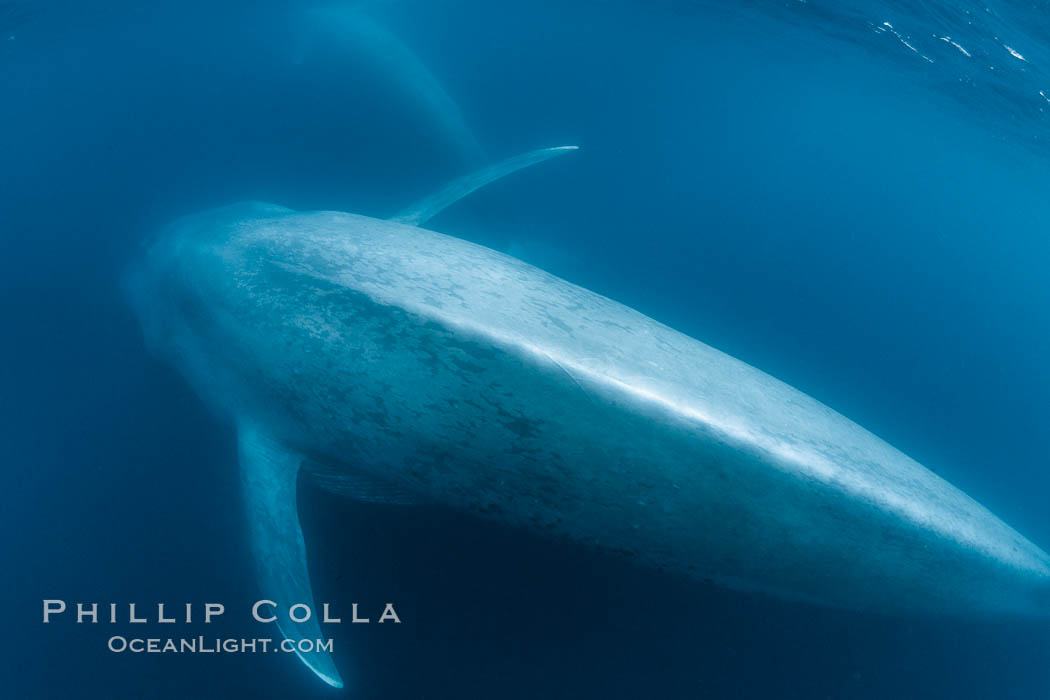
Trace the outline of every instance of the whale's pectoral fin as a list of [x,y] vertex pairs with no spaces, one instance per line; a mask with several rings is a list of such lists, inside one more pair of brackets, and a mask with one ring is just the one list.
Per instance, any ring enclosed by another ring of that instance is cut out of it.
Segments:
[[413,225],[421,225],[451,204],[492,182],[526,167],[572,151],[578,150],[578,146],[563,146],[551,148],[540,149],[513,157],[454,180],[436,193],[414,203],[397,214],[390,220]]
[[290,606],[301,603],[315,610],[307,565],[305,545],[298,519],[296,497],[296,482],[302,458],[251,426],[240,426],[239,431],[239,456],[250,531],[251,545],[263,598],[276,603],[277,623],[284,637],[295,644],[298,657],[318,676],[333,687],[343,687],[343,682],[328,651],[300,652],[298,642],[305,640],[317,641],[323,638],[315,614],[304,622],[294,622],[288,617]]

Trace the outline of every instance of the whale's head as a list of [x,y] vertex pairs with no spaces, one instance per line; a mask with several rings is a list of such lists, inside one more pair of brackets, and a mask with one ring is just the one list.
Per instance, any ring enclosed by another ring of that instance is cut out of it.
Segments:
[[238,357],[230,339],[244,337],[240,319],[234,307],[238,304],[237,269],[246,252],[236,235],[245,222],[292,213],[290,209],[258,202],[244,202],[183,217],[165,227],[144,244],[123,275],[122,286],[126,297],[141,326],[145,342],[150,351],[180,369],[210,405],[232,392],[230,368]]
[[174,304],[177,292],[173,283],[178,269],[178,252],[179,227],[177,222],[166,227],[142,244],[138,253],[124,271],[121,281],[122,290],[142,329],[145,342],[153,353],[162,355],[169,346],[174,332],[177,304]]
[[[296,477],[303,462],[329,459],[341,467],[356,438],[403,441],[396,427],[379,427],[388,410],[374,408],[387,377],[405,384],[404,396],[417,393],[387,354],[404,339],[407,346],[399,353],[414,367],[431,367],[432,351],[421,345],[427,333],[447,337],[419,308],[433,308],[428,298],[436,291],[454,289],[447,276],[474,262],[492,260],[496,253],[420,228],[434,215],[480,187],[527,166],[576,150],[568,145],[515,156],[459,178],[386,220],[336,211],[297,212],[267,203],[245,202],[178,219],[146,244],[125,274],[124,287],[151,350],[177,368],[213,410],[235,422],[253,553],[261,588],[270,599],[289,605],[312,600],[304,543],[297,516]],[[324,682],[339,688],[343,683],[327,647],[299,657]],[[322,639],[315,618],[280,626],[287,641]],[[480,280],[497,288],[503,266],[515,264],[508,257]],[[363,422],[358,416],[371,415],[358,435],[348,435],[347,425]],[[452,353],[466,344],[449,331]],[[360,459],[363,465],[377,470],[384,460]],[[425,412],[410,408],[403,414],[414,419]],[[453,369],[452,387],[464,384]],[[365,380],[373,390],[354,391]],[[424,426],[423,435],[438,428]]]
[[[128,268],[122,286],[140,322],[149,348],[180,371],[214,413],[235,423],[251,543],[264,599],[294,610],[295,604],[313,605],[302,535],[297,521],[296,478],[304,456],[290,445],[303,443],[295,438],[297,384],[296,368],[302,364],[302,354],[296,354],[298,310],[309,295],[296,272],[286,271],[312,256],[310,231],[287,221],[297,213],[283,207],[251,202],[206,211],[179,219],[154,236]],[[344,684],[327,647],[305,653],[301,646],[294,649],[306,665],[327,684],[340,688]],[[292,616],[276,623],[288,641],[322,640],[316,617],[299,620]]]

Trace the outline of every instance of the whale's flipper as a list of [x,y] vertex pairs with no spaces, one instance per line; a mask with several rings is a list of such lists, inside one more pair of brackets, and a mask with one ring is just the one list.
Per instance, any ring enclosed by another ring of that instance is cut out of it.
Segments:
[[[243,424],[239,429],[239,455],[250,531],[251,545],[263,598],[276,603],[277,624],[285,638],[294,642],[323,639],[315,614],[302,624],[291,621],[288,616],[289,607],[301,602],[315,609],[307,565],[305,545],[298,519],[296,497],[296,482],[302,458],[292,453],[253,426]],[[335,687],[343,687],[343,682],[328,651],[304,653],[297,650],[298,657],[325,682]]]
[[397,214],[390,220],[417,226],[421,225],[445,208],[480,188],[507,175],[529,166],[572,151],[578,150],[578,146],[562,146],[551,148],[541,149],[518,155],[454,180],[436,193],[414,203]]

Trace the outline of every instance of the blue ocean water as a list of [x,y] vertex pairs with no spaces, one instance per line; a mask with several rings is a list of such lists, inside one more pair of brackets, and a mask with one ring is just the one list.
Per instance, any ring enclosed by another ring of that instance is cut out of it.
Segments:
[[[41,599],[139,603],[224,600],[231,612],[200,634],[255,637],[259,629],[240,611],[258,597],[245,547],[233,431],[211,415],[176,372],[149,354],[119,285],[122,271],[151,233],[178,215],[245,198],[383,216],[485,161],[544,146],[579,144],[580,152],[496,183],[444,212],[430,226],[507,252],[618,300],[780,378],[854,420],[967,492],[1043,548],[1050,547],[1050,367],[1050,202],[1050,8],[1045,3],[897,2],[423,2],[406,0],[323,7],[291,2],[0,3],[0,325],[5,611],[0,695],[15,698],[335,697],[295,661],[243,655],[131,655],[106,652],[105,639],[132,626],[41,625]],[[353,504],[303,483],[300,502],[318,600],[396,600],[404,624],[330,629],[349,695],[365,698],[1050,698],[1050,629],[1045,623],[859,615],[718,590],[631,567],[615,558],[498,529],[439,509]]]

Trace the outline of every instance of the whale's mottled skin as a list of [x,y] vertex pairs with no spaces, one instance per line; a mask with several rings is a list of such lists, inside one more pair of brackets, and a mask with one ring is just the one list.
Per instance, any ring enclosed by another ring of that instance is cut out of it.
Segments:
[[738,588],[862,610],[1045,616],[1050,610],[1050,557],[946,481],[828,407],[756,369],[631,309],[486,247],[403,223],[332,211],[298,212],[269,204],[245,203],[186,217],[157,239],[137,273],[136,298],[149,340],[177,364],[207,400],[252,435],[265,435],[265,449],[296,456],[328,488],[353,494],[366,482],[387,493],[450,506],[518,526],[621,552],[640,563]]

